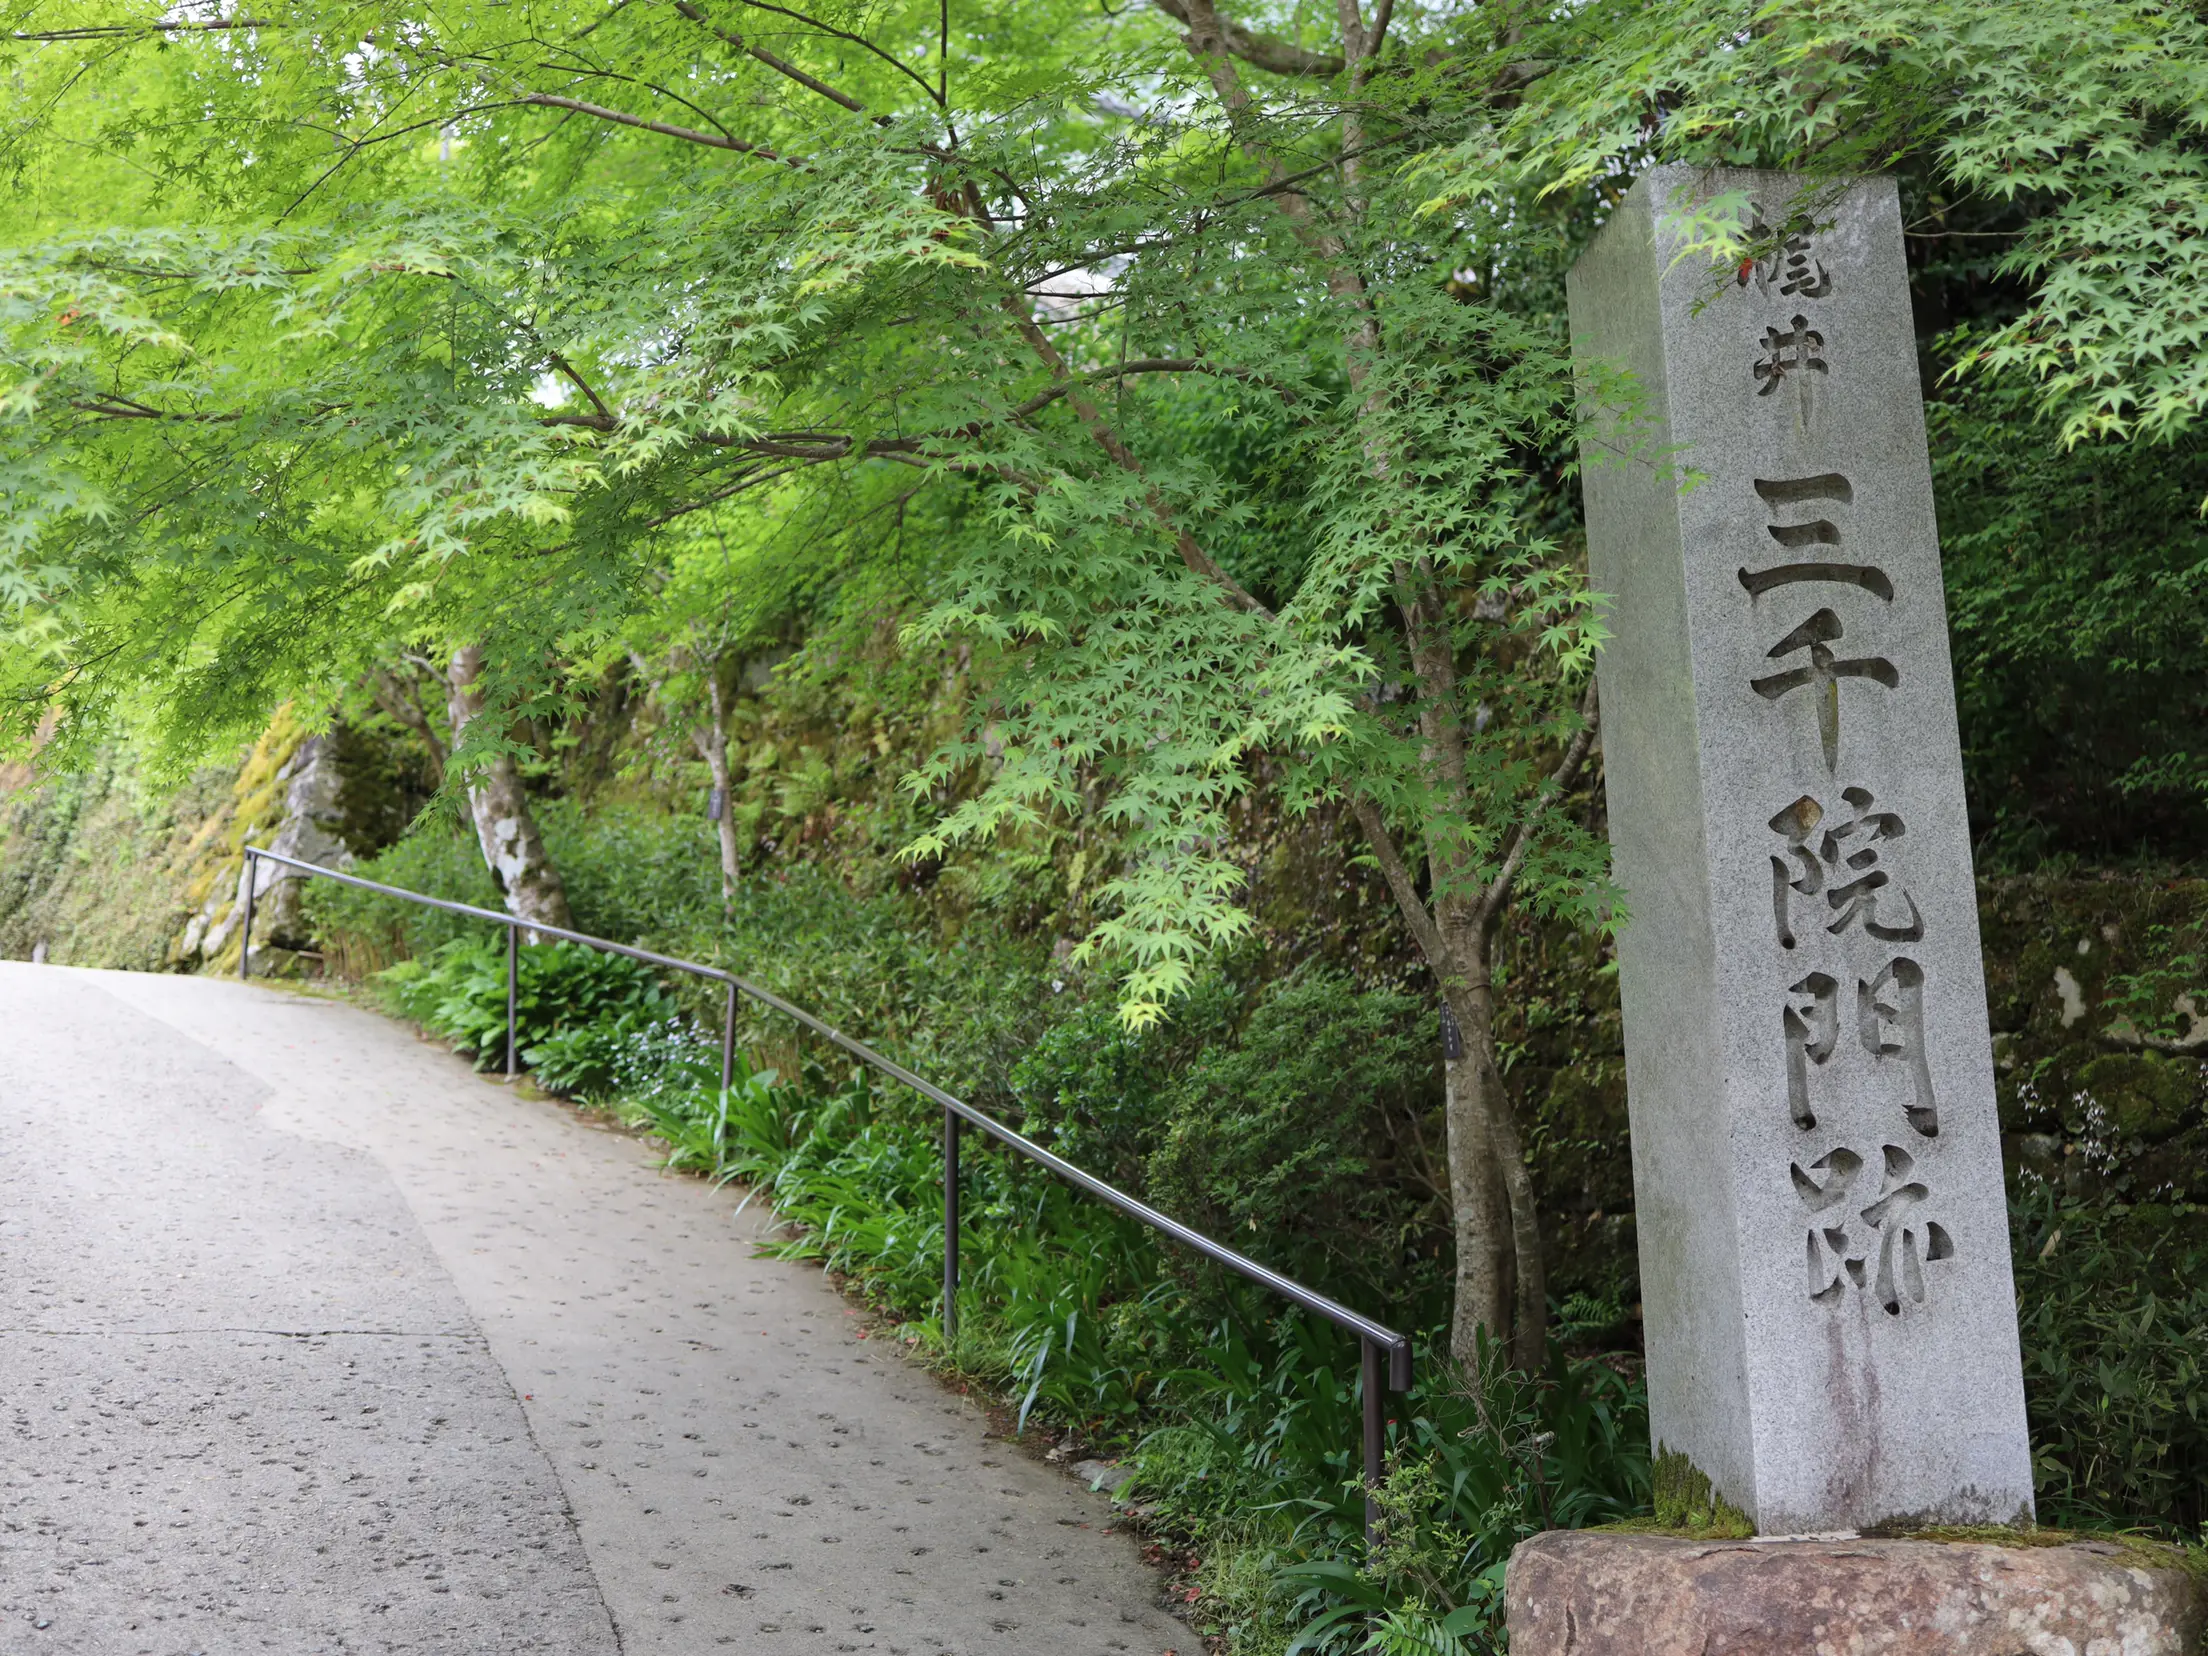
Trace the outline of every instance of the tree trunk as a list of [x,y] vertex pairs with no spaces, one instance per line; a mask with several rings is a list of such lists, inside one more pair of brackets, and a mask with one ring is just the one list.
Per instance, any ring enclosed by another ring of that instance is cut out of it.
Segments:
[[[1353,796],[1353,806],[1400,908],[1453,1013],[1460,1039],[1446,1059],[1448,1147],[1458,1260],[1451,1348],[1460,1360],[1476,1356],[1480,1328],[1507,1343],[1513,1363],[1532,1368],[1545,1356],[1545,1280],[1533,1189],[1514,1112],[1495,1053],[1491,945],[1540,815],[1570,786],[1589,750],[1595,705],[1589,686],[1585,730],[1570,743],[1559,767],[1509,835],[1499,868],[1482,880],[1460,837],[1473,807],[1455,661],[1456,631],[1450,604],[1429,561],[1414,557],[1397,568],[1395,593],[1413,665],[1424,766],[1437,799],[1425,824],[1431,909],[1373,798]],[[1374,483],[1387,486],[1397,478],[1369,371],[1385,347],[1377,311],[1343,238],[1292,185],[1295,177],[1284,158],[1244,135],[1241,146],[1271,179],[1273,204],[1325,270],[1328,291],[1352,312],[1343,345],[1350,389],[1361,402],[1364,449]],[[1364,210],[1358,97],[1385,43],[1393,0],[1380,0],[1368,19],[1359,0],[1336,0],[1350,94],[1342,108],[1341,180],[1347,217],[1357,221]],[[1189,24],[1186,47],[1203,67],[1237,131],[1254,106],[1236,68],[1214,0],[1184,0],[1164,8]],[[1151,490],[1151,509],[1191,569],[1218,584],[1227,602],[1270,619],[1272,613],[1219,569]],[[1117,464],[1139,475],[1141,466],[1074,389],[1068,399]],[[1059,379],[1068,377],[1063,360],[1030,322],[1021,330]]]
[[[1495,1036],[1495,994],[1492,983],[1492,933],[1470,940],[1463,951],[1477,964],[1460,1013],[1467,1089],[1478,1097],[1477,1118],[1485,1124],[1489,1159],[1503,1199],[1497,1221],[1508,1233],[1506,1256],[1510,1271],[1506,1317],[1489,1324],[1499,1338],[1507,1328],[1510,1363],[1529,1372],[1542,1367],[1546,1356],[1546,1276],[1535,1194],[1515,1108],[1500,1067]],[[1461,1303],[1451,1336],[1453,1349],[1472,1341]]]
[[1507,1197],[1488,1121],[1489,1103],[1483,1081],[1485,1067],[1468,1044],[1445,1041],[1445,1118],[1454,1233],[1455,1273],[1450,1348],[1453,1360],[1469,1367],[1477,1357],[1481,1329],[1499,1344],[1510,1331],[1509,1254],[1511,1243]]
[[[1475,1360],[1483,1327],[1519,1369],[1536,1370],[1546,1361],[1546,1277],[1535,1193],[1517,1117],[1496,1053],[1493,943],[1539,815],[1570,788],[1592,748],[1598,710],[1591,685],[1582,703],[1583,724],[1539,795],[1512,831],[1499,867],[1482,885],[1460,848],[1428,828],[1428,886],[1441,896],[1428,903],[1377,806],[1361,799],[1353,807],[1402,915],[1439,984],[1448,1019],[1444,1026],[1447,1131],[1456,1267],[1450,1350],[1459,1363]],[[1430,762],[1451,783],[1463,776],[1461,731],[1448,711],[1455,692],[1451,657],[1430,645],[1439,630],[1428,626],[1424,602],[1403,606],[1420,678],[1421,723]]]
[[1495,997],[1491,979],[1492,921],[1455,903],[1437,905],[1447,956],[1462,963],[1455,973],[1436,963],[1451,1023],[1444,1026],[1447,1128],[1457,1251],[1456,1290],[1451,1329],[1451,1356],[1467,1365],[1475,1359],[1482,1327],[1519,1369],[1536,1370],[1545,1361],[1546,1282],[1535,1196],[1514,1108],[1500,1068],[1495,1041]]
[[[511,754],[502,752],[469,771],[466,783],[470,811],[485,862],[503,892],[510,913],[533,924],[573,929],[563,884],[546,851],[530,808],[520,772]],[[455,651],[447,677],[448,705],[454,745],[459,746],[469,723],[483,712],[482,651],[469,644]]]
[[695,735],[696,745],[708,765],[712,785],[721,803],[716,822],[725,902],[733,902],[739,876],[739,847],[733,816],[733,803],[727,754],[726,697],[715,662],[707,678],[710,707],[710,725]]

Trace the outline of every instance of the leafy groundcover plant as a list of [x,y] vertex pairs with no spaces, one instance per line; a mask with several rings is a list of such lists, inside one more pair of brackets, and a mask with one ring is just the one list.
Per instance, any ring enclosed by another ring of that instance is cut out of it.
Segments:
[[[617,1034],[674,1014],[676,1005],[649,970],[633,960],[571,943],[524,946],[518,954],[514,1013],[517,1046],[525,1063],[536,1069],[548,1057],[572,1083],[588,1084],[605,1066],[594,1058]],[[479,1071],[504,1061],[508,1009],[505,942],[459,938],[442,945],[425,961],[404,960],[380,973],[375,982],[392,1009],[452,1041],[457,1049],[472,1056]]]

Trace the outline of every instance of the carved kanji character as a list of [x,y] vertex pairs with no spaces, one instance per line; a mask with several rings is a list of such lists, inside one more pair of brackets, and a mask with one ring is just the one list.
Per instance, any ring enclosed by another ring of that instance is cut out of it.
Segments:
[[1863,1165],[1862,1157],[1841,1147],[1810,1163],[1807,1169],[1796,1163],[1789,1172],[1810,1219],[1806,1235],[1810,1298],[1824,1303],[1841,1295],[1844,1285],[1843,1271],[1860,1287],[1864,1280],[1865,1261],[1852,1242],[1847,1228],[1850,1216],[1842,1208]]
[[[1768,826],[1788,839],[1785,853],[1772,856],[1774,915],[1779,942],[1789,950],[1797,946],[1789,892],[1808,899],[1823,895],[1827,909],[1837,913],[1826,926],[1828,933],[1842,934],[1860,919],[1866,934],[1884,941],[1915,941],[1923,936],[1923,921],[1911,894],[1894,888],[1894,874],[1881,865],[1886,844],[1901,839],[1907,830],[1898,814],[1874,809],[1875,797],[1866,789],[1853,786],[1842,789],[1842,799],[1856,814],[1829,827],[1813,841],[1814,830],[1832,820],[1818,800],[1806,795],[1771,818]],[[1907,922],[1889,924],[1881,907],[1881,892],[1906,906]]]
[[1885,846],[1901,839],[1907,830],[1899,814],[1875,809],[1875,801],[1869,790],[1851,786],[1842,790],[1842,798],[1856,813],[1852,818],[1827,829],[1821,840],[1820,856],[1831,877],[1825,896],[1827,904],[1837,915],[1826,929],[1838,935],[1859,918],[1867,935],[1888,942],[1913,942],[1924,936],[1923,920],[1912,895],[1905,890],[1894,892],[1906,907],[1907,921],[1896,924],[1881,918],[1880,894],[1893,886],[1893,874],[1881,865]]
[[1810,1099],[1809,1067],[1827,1063],[1836,1047],[1838,1036],[1838,981],[1821,972],[1812,972],[1792,986],[1781,1016],[1786,1048],[1789,1114],[1796,1126],[1807,1131],[1817,1123]]
[[1908,1067],[1915,1102],[1904,1106],[1909,1124],[1924,1137],[1936,1137],[1939,1130],[1938,1108],[1930,1074],[1925,1029],[1922,966],[1908,957],[1896,957],[1871,980],[1858,979],[1858,1032],[1865,1050],[1880,1060],[1897,1059]]
[[1832,609],[1820,609],[1766,653],[1770,660],[1805,650],[1809,653],[1809,664],[1752,680],[1751,687],[1763,698],[1775,701],[1796,689],[1807,687],[1812,690],[1827,769],[1836,770],[1840,735],[1839,679],[1851,677],[1871,680],[1891,690],[1900,683],[1898,671],[1885,657],[1838,658],[1829,645],[1843,636],[1844,626]]
[[1809,328],[1807,316],[1795,315],[1786,330],[1774,326],[1766,327],[1761,354],[1753,365],[1753,375],[1759,382],[1758,395],[1769,395],[1789,376],[1809,373],[1828,374],[1830,369],[1823,356],[1825,341],[1822,333]]
[[[1761,290],[1768,292],[1775,286],[1780,294],[1802,298],[1818,298],[1830,295],[1833,284],[1824,266],[1814,256],[1809,224],[1799,218],[1788,225],[1788,233],[1759,258],[1743,259],[1737,275],[1738,285],[1745,286],[1753,277]],[[1774,237],[1759,208],[1754,208],[1749,233],[1752,243],[1768,242]]]
[[1955,1247],[1946,1229],[1938,1222],[1917,1217],[1917,1212],[1930,1198],[1928,1186],[1915,1179],[1915,1158],[1896,1145],[1884,1145],[1884,1181],[1879,1199],[1861,1211],[1861,1219],[1880,1233],[1879,1264],[1874,1293],[1888,1314],[1899,1315],[1904,1294],[1910,1302],[1920,1304],[1926,1299],[1923,1264],[1952,1257]]
[[[1737,577],[1752,599],[1793,584],[1822,582],[1858,587],[1890,603],[1896,594],[1889,576],[1875,565],[1843,562],[1820,549],[1842,546],[1842,527],[1830,517],[1819,516],[1797,523],[1774,522],[1766,525],[1767,534],[1782,547],[1809,553],[1805,560],[1753,571],[1742,565]],[[1853,485],[1843,473],[1823,473],[1789,478],[1753,478],[1754,489],[1774,515],[1792,514],[1794,508],[1830,503],[1834,510],[1853,502]]]

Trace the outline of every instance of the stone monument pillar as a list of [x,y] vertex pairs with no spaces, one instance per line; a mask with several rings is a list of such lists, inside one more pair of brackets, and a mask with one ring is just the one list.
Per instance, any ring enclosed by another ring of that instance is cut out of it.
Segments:
[[[1788,176],[1664,167],[1641,177],[1570,277],[1575,352],[1631,376],[1625,390],[1593,375],[1584,477],[1593,583],[1615,601],[1599,666],[1611,839],[1630,911],[1619,945],[1652,1427],[1672,1485],[1746,1514],[1758,1538],[1583,1531],[1540,1534],[1513,1552],[1505,1591],[1512,1656],[2052,1656],[2187,1656],[2208,1620],[2208,1598],[2176,1550],[2134,1541],[2012,1546],[1994,1529],[1936,1538],[1804,1539],[1848,1531],[2029,1523],[2032,1494],[1990,1050],[1933,507],[1896,193],[1890,180],[1818,187]],[[1691,250],[1693,218],[1736,208],[1754,225],[1756,258],[1723,270]]]
[[[1889,179],[1825,186],[1789,176],[1665,166],[1641,177],[1570,277],[1571,334],[1579,357],[1629,370],[1639,407],[1612,397],[1582,447],[1592,583],[1614,600],[1599,668],[1609,813],[1616,867],[1630,909],[1619,956],[1653,1435],[1769,1535],[1842,1532],[1889,1524],[2028,1524],[2033,1504],[1992,1064],[1933,502],[1896,188]],[[1686,216],[1729,200],[1753,226],[1760,256],[1726,269],[1683,249]]]

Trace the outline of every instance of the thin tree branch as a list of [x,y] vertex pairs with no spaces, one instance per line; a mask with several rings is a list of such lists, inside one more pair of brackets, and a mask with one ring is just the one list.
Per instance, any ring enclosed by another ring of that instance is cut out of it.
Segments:
[[1361,797],[1352,800],[1352,807],[1409,929],[1438,978],[1446,978],[1449,968],[1446,945],[1433,915],[1418,892],[1416,882],[1394,841],[1375,802]]
[[[76,268],[156,282],[199,281],[205,273],[187,270],[167,270],[156,267],[130,266],[93,259],[73,262]],[[241,274],[258,275],[270,274],[303,278],[323,274],[323,267],[258,267],[248,266],[241,269]]]
[[[378,707],[396,722],[414,732],[428,749],[437,781],[441,785],[448,754],[446,746],[430,724],[419,694],[419,681],[410,675],[404,688],[380,665],[371,670],[371,694]],[[422,657],[407,656],[408,663],[421,664]]]
[[[761,434],[747,437],[708,432],[690,432],[687,440],[708,446],[815,463],[849,459],[892,458],[925,453],[922,438],[872,438],[861,441],[844,434]],[[540,425],[574,427],[608,434],[618,429],[619,421],[608,413],[585,414],[550,414],[540,417]]]
[[[472,114],[507,106],[503,104],[491,104],[452,110],[380,135],[375,133],[342,142],[339,154],[277,216],[280,222],[287,219],[362,150],[373,143],[387,142],[414,132],[448,125]],[[395,104],[379,116],[379,125],[430,83],[426,76],[403,92]]]
[[1180,523],[1160,491],[1149,482],[1140,463],[1095,405],[1077,389],[1061,354],[1016,298],[1008,296],[1003,305],[1022,335],[1057,380],[1068,382],[1065,394],[1071,407],[1097,442],[1118,466],[1145,482],[1145,502],[1155,521],[1171,535],[1185,566],[1217,586],[1229,605],[1266,620],[1275,620],[1274,613],[1223,570]]
[[884,49],[859,34],[835,28],[796,10],[772,3],[768,0],[739,0],[755,9],[790,18],[831,37],[846,41],[877,57],[913,81],[934,102],[940,102],[934,89],[924,77]]
[[[1327,79],[1341,73],[1345,61],[1338,55],[1310,50],[1270,35],[1258,34],[1235,23],[1222,23],[1221,38],[1226,50],[1261,69],[1284,76]],[[1187,27],[1194,27],[1192,8],[1185,0],[1154,0],[1157,8]]]
[[[727,128],[711,111],[668,87],[633,76],[594,66],[586,59],[581,62],[545,62],[534,66],[547,72],[583,78],[606,79],[637,87],[657,97],[665,98],[705,120],[724,137],[732,137]],[[472,54],[465,54],[447,61],[456,64],[481,63],[486,70],[497,71],[500,67],[495,61]]]
[[[1247,377],[1239,371],[1220,368],[1195,358],[1180,359],[1138,359],[1064,379],[1010,410],[1007,417],[1013,419],[1026,418],[1075,390],[1080,384],[1154,373],[1212,373],[1238,377]],[[957,435],[978,434],[978,428],[961,428]]]
[[[1395,598],[1418,688],[1416,718],[1424,748],[1423,761],[1441,784],[1441,808],[1451,820],[1466,820],[1470,804],[1454,638],[1445,601],[1429,559],[1407,558],[1398,561],[1393,576]],[[1459,858],[1456,847],[1435,845],[1436,836],[1429,833],[1428,860],[1434,881],[1436,914],[1452,929],[1462,918],[1468,901],[1453,876]],[[1384,478],[1385,468],[1374,468]]]
[[[820,462],[848,458],[952,458],[932,453],[928,445],[974,439],[1001,422],[991,419],[908,437],[878,437],[860,441],[844,433],[816,431],[767,432],[744,438],[697,432],[691,439],[712,446],[740,449],[764,455]],[[1196,358],[1177,359],[1140,359],[1075,375],[1068,372],[1043,391],[1004,412],[1003,420],[1023,419],[1078,390],[1082,384],[1155,373],[1202,373],[1242,379],[1254,378],[1248,371],[1212,364]],[[539,423],[609,433],[619,429],[619,420],[548,345],[547,356],[588,396],[598,412],[591,414],[546,414]],[[1121,465],[1131,464],[1132,456],[1114,455]]]
[[[823,81],[778,55],[712,23],[692,0],[677,0],[675,11],[696,23],[736,50],[853,113],[866,114],[867,108],[863,102]],[[892,117],[877,114],[870,117],[878,126],[893,125]]]
[[[1371,71],[1374,46],[1365,24],[1359,0],[1336,0],[1348,69],[1349,98],[1340,111],[1341,142],[1346,149],[1364,148],[1364,116],[1358,101]],[[1355,220],[1363,219],[1365,201],[1361,186],[1362,166],[1348,161],[1342,167],[1343,203],[1350,217]]]
[[108,419],[129,419],[176,423],[210,424],[233,423],[241,417],[233,413],[189,413],[169,411],[134,402],[116,393],[94,399],[73,400],[69,405],[74,410]]
[[700,145],[754,155],[766,160],[797,166],[804,163],[766,147],[731,137],[655,121],[587,102],[547,93],[528,93],[515,98],[512,103],[568,110],[612,123],[624,125]]
[[1483,934],[1502,913],[1545,810],[1573,783],[1591,751],[1600,720],[1597,683],[1591,676],[1581,702],[1582,727],[1574,736],[1558,766],[1512,832],[1502,865],[1477,907],[1476,915]]
[[605,13],[580,30],[574,37],[579,40],[587,38],[599,28],[636,2],[636,0],[616,0]]
[[201,21],[176,21],[137,25],[92,25],[71,29],[14,32],[6,38],[18,43],[47,43],[118,38],[140,38],[177,33],[226,31],[244,29],[286,27],[281,21],[272,19],[238,18]]
[[[1287,167],[1269,147],[1237,131],[1237,144],[1266,173],[1268,184],[1256,194],[1272,198],[1296,234],[1327,265],[1329,291],[1364,306],[1363,283],[1342,266],[1341,240],[1315,221],[1310,200],[1291,186]],[[1256,107],[1234,64],[1227,40],[1227,28],[1211,0],[1183,0],[1190,31],[1184,38],[1186,48],[1204,68],[1235,129],[1244,128]]]
[[773,468],[763,471],[755,470],[744,472],[732,483],[703,497],[673,508],[645,522],[642,528],[655,529],[698,511],[705,510],[748,490],[796,473],[805,467],[800,463]]
[[1367,29],[1366,54],[1367,59],[1377,59],[1384,47],[1386,35],[1391,22],[1394,0],[1377,0],[1371,21]]
[[[750,489],[806,469],[805,463],[764,470],[753,469],[744,471],[728,486],[676,507],[633,527],[644,531],[656,529],[697,511],[705,510]],[[542,548],[526,555],[532,557],[550,557],[572,552],[581,543],[569,541]]]
[[597,393],[570,364],[560,352],[548,345],[543,345],[553,366],[586,396],[599,415],[611,425],[615,418]]

